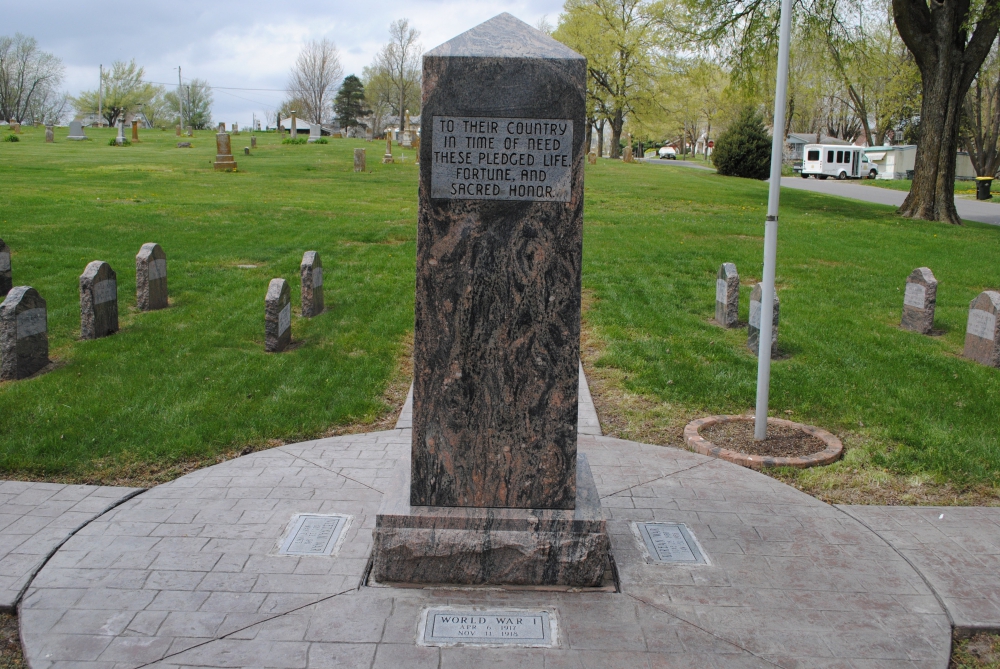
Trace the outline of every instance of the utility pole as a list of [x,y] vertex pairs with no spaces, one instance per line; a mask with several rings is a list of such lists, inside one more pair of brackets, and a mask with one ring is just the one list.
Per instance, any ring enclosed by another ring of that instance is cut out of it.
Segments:
[[183,132],[184,128],[183,107],[183,91],[181,73],[181,67],[178,65],[178,99],[180,119],[180,124]]
[[103,98],[103,66],[101,63],[100,68],[99,91],[99,112],[98,125],[102,124],[101,123],[101,119],[103,116],[102,110]]
[[783,131],[785,123],[790,40],[791,0],[781,0],[777,78],[775,93],[768,206],[765,225],[764,248],[764,262],[762,282],[760,324],[758,347],[758,368],[754,439],[758,441],[766,440],[771,364],[774,287],[775,277],[781,170],[784,139]]

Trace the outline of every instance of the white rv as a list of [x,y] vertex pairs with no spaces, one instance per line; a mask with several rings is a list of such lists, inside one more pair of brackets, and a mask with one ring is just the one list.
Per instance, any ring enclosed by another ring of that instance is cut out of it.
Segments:
[[812,175],[820,179],[825,179],[832,176],[840,180],[851,178],[876,178],[878,171],[875,165],[870,162],[862,147],[846,145],[809,144],[804,147],[804,156],[801,173],[803,178],[807,178]]

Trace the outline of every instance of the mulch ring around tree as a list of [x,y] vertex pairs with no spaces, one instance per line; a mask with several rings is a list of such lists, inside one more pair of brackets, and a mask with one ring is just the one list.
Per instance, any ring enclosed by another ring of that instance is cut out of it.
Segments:
[[837,437],[823,429],[776,418],[768,418],[767,438],[759,442],[754,440],[754,416],[719,415],[698,419],[688,424],[684,431],[685,443],[689,449],[702,454],[720,458],[744,466],[757,469],[764,467],[788,466],[801,468],[828,464],[840,458],[843,452],[843,445]]

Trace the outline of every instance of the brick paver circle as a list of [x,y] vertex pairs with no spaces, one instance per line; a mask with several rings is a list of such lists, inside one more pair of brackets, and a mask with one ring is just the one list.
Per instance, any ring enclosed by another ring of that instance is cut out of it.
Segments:
[[701,430],[712,425],[725,422],[752,422],[756,418],[751,415],[716,415],[694,420],[686,425],[684,431],[684,441],[688,448],[700,454],[720,458],[736,464],[755,469],[766,467],[786,466],[800,468],[829,464],[839,459],[843,452],[843,444],[835,435],[821,428],[776,418],[767,418],[768,425],[778,425],[800,430],[823,441],[827,445],[824,450],[806,456],[786,457],[776,457],[748,454],[718,446],[701,435]]
[[[21,637],[30,669],[117,669],[201,667],[354,668],[599,667],[657,668],[674,667],[895,667],[945,669],[952,638],[948,618],[919,574],[876,534],[847,514],[760,473],[688,451],[581,434],[578,445],[591,464],[604,509],[620,585],[620,592],[559,592],[483,589],[373,587],[365,583],[375,517],[396,463],[410,449],[410,430],[399,429],[289,445],[244,456],[193,473],[138,495],[87,525],[60,548],[35,578],[20,606]],[[551,648],[438,647],[417,644],[422,617],[441,607],[478,610],[546,611],[558,625]],[[338,514],[350,517],[341,543],[330,556],[280,555],[278,549],[290,523],[301,514]],[[707,564],[655,563],[639,537],[636,522],[682,523],[704,553]]]

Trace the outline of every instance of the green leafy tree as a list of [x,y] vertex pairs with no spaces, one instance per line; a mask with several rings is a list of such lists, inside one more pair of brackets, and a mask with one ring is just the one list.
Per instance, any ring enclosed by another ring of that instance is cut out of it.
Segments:
[[[195,129],[204,129],[213,127],[212,114],[212,107],[214,100],[211,88],[207,81],[199,79],[193,79],[188,83],[173,91],[167,92],[163,96],[166,105],[170,109],[174,119],[174,124],[178,124]],[[180,120],[180,109],[183,105],[184,118]]]
[[369,92],[369,101],[376,115],[385,107],[389,113],[398,118],[399,127],[403,128],[405,124],[403,117],[408,109],[411,114],[420,112],[421,62],[422,46],[417,42],[420,32],[410,26],[408,19],[401,19],[393,22],[390,26],[390,41],[378,52],[371,66],[364,68],[363,75],[366,88]]
[[721,175],[765,180],[769,175],[771,147],[771,140],[765,128],[761,114],[753,108],[748,107],[743,109],[738,118],[719,136],[712,154],[712,160]]
[[103,100],[100,90],[84,91],[72,101],[78,112],[85,114],[97,114],[100,110],[104,119],[112,126],[120,119],[139,111],[140,105],[144,105],[163,92],[161,87],[144,81],[144,68],[137,65],[134,59],[128,62],[120,61],[114,62],[111,68],[104,71],[102,80],[103,90]]
[[334,102],[335,117],[342,128],[362,127],[368,127],[360,120],[372,114],[366,105],[364,86],[359,78],[352,74],[346,77],[337,93]]
[[0,116],[4,120],[13,119],[22,123],[25,119],[53,122],[61,117],[66,97],[57,90],[62,82],[65,68],[59,58],[38,48],[37,41],[32,37],[17,33],[14,37],[0,36]]

